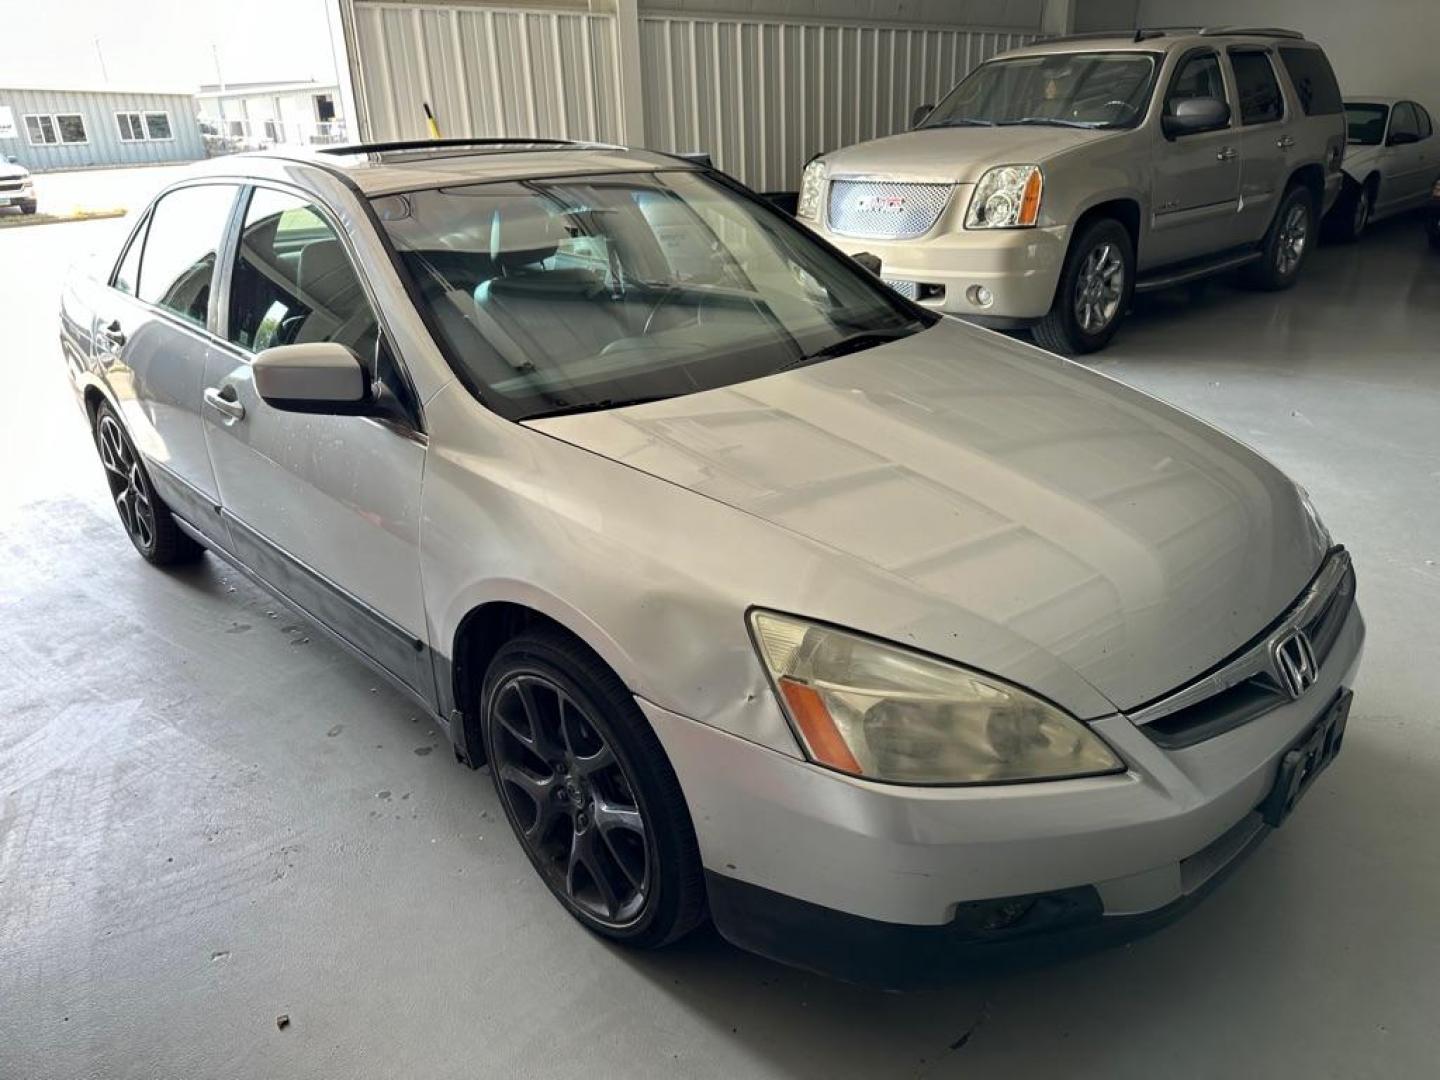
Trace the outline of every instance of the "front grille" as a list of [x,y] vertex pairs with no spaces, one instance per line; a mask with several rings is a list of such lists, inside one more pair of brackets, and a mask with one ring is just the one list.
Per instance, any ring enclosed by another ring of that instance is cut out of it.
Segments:
[[830,184],[827,214],[829,228],[836,233],[858,238],[887,239],[912,238],[928,232],[935,224],[949,201],[953,186],[944,184],[835,179]]
[[23,180],[0,180],[0,193],[13,192],[19,192],[23,187]]
[[1356,579],[1348,554],[1341,548],[1330,558],[1298,602],[1275,625],[1217,669],[1158,702],[1135,710],[1130,717],[1153,742],[1169,750],[1191,746],[1250,722],[1291,701],[1272,666],[1273,642],[1297,628],[1307,634],[1318,667],[1323,670],[1355,601]]

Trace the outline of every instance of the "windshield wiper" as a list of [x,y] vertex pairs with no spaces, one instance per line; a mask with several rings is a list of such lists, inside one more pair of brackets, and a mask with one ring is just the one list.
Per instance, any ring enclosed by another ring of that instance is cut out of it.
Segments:
[[532,420],[597,411],[604,411],[669,399],[669,395],[651,395],[628,398],[608,398],[594,401],[563,404],[522,417],[521,420]]
[[969,118],[953,118],[945,120],[921,125],[921,130],[929,128],[938,128],[960,126],[979,126],[990,127],[995,126],[995,121],[985,119]]
[[1091,122],[1044,117],[1036,117],[1032,116],[999,122],[1000,126],[1031,125],[1042,125],[1084,128],[1088,129],[1100,126],[1098,122]]
[[917,324],[912,323],[904,327],[882,330],[867,330],[847,336],[802,356],[779,369],[784,370],[815,361],[834,358],[905,338],[918,331]]

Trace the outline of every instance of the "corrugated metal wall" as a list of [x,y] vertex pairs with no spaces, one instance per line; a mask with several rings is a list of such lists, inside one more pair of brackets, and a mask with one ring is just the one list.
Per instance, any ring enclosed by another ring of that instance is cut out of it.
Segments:
[[[708,150],[718,166],[760,190],[794,190],[804,163],[816,153],[907,128],[915,105],[936,101],[975,65],[1001,51],[1035,40],[1034,32],[752,14],[734,16],[641,9],[638,28],[645,143],[656,150]],[[618,18],[576,9],[504,8],[475,1],[438,5],[415,0],[354,0],[356,86],[368,124],[361,132],[370,141],[427,137],[422,103],[430,102],[445,136],[542,136],[621,141]]]
[[355,5],[356,50],[371,141],[428,137],[422,105],[428,101],[444,136],[511,137],[527,135],[613,141],[620,137],[614,17],[583,12],[485,7],[372,3],[362,0]]
[[[32,171],[49,171],[90,167],[188,161],[204,157],[204,146],[196,119],[195,98],[187,95],[77,91],[59,91],[0,88],[0,106],[9,106],[15,118],[15,137],[0,139],[0,156],[13,156]],[[83,115],[87,139],[86,143],[33,145],[29,141],[24,117],[28,114],[73,114]],[[115,114],[119,112],[148,112],[168,112],[173,138],[169,141],[121,142]]]
[[817,153],[907,129],[915,105],[935,102],[975,65],[997,53],[1033,40],[1036,35],[1011,32],[790,21],[644,16],[641,20],[647,140],[652,148],[669,151],[708,150],[718,166],[759,190],[795,190],[803,164]]

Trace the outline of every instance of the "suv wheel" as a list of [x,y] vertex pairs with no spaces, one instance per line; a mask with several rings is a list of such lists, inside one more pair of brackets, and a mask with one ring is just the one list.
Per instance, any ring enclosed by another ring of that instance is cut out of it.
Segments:
[[27,201],[23,201],[18,204],[23,215],[32,215],[37,212],[38,204],[37,200],[31,200]]
[[169,566],[194,561],[203,554],[204,548],[180,529],[168,507],[155,492],[141,458],[115,412],[108,403],[102,403],[96,411],[94,433],[97,448],[114,504],[123,526],[136,549],[147,561],[158,566]]
[[1314,211],[1310,194],[1303,186],[1293,186],[1286,192],[1263,242],[1261,258],[1245,269],[1245,280],[1253,286],[1268,292],[1291,287],[1312,245],[1314,229]]
[[679,784],[658,741],[623,682],[584,647],[561,633],[543,630],[524,634],[503,645],[486,672],[480,703],[482,734],[493,780],[509,823],[543,882],[573,916],[592,931],[623,944],[647,948],[665,945],[692,930],[704,915],[704,881],[693,827]]
[[1130,235],[1123,225],[1110,217],[1090,222],[1071,244],[1061,276],[1054,303],[1049,313],[1032,328],[1033,339],[1043,348],[1064,355],[1084,354],[1103,348],[1113,336],[1130,302],[1134,284],[1134,253]]

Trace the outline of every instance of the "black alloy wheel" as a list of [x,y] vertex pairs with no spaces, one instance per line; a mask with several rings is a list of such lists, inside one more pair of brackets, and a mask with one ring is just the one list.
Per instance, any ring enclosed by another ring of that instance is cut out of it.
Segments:
[[108,404],[100,404],[95,416],[94,433],[97,449],[109,489],[121,523],[135,548],[146,560],[157,566],[167,566],[193,561],[203,554],[203,547],[180,529],[168,507],[155,492],[140,456],[119,418]]

